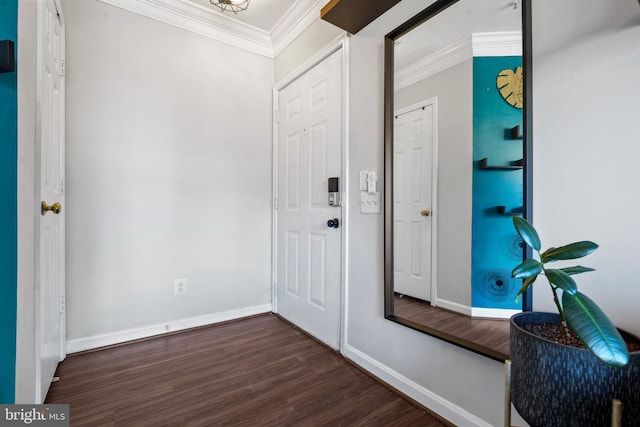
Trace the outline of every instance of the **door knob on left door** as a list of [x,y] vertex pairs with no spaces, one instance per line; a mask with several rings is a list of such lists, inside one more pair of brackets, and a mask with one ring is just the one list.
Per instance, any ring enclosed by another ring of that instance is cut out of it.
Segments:
[[338,228],[339,226],[339,222],[338,218],[334,218],[327,221],[327,226],[331,228]]
[[61,204],[57,202],[52,205],[47,205],[46,201],[42,201],[41,204],[41,215],[45,215],[48,211],[52,211],[54,214],[58,214],[61,212],[62,208]]
[[430,210],[426,209],[424,210],[422,210],[421,213],[422,216],[430,216],[431,213]]

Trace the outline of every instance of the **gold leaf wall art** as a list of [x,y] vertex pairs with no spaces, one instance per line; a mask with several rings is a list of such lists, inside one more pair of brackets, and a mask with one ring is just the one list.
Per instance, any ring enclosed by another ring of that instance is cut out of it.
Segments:
[[515,70],[511,69],[505,69],[499,72],[496,82],[500,93],[502,97],[507,103],[516,108],[521,109],[523,108],[523,71],[521,66],[518,66]]

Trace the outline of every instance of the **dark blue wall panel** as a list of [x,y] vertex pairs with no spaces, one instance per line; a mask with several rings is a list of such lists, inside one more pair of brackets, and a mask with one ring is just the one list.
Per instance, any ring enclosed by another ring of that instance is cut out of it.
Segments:
[[[0,198],[2,205],[0,212],[0,226],[2,230],[0,237],[0,403],[14,403],[15,397],[16,320],[17,298],[17,83],[16,72],[0,73]],[[17,18],[18,0],[0,0],[0,40],[10,40],[17,43]],[[17,44],[14,49],[17,55]]]
[[522,126],[522,109],[514,108],[501,97],[496,82],[498,74],[505,69],[515,69],[522,64],[521,57],[473,57],[473,154],[474,158],[472,228],[472,306],[482,308],[516,309],[520,307],[514,301],[521,282],[510,277],[510,272],[522,259],[521,242],[513,227],[511,216],[498,213],[498,206],[504,206],[507,213],[523,207],[523,179],[522,170],[480,169],[480,160],[486,157],[488,166],[508,166],[523,157],[521,139],[512,139],[510,131],[514,126]]

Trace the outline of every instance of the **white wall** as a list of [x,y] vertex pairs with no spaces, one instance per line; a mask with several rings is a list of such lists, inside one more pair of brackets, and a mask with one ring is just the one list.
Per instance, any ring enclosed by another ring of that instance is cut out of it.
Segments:
[[[237,315],[270,310],[272,60],[91,0],[68,0],[63,3],[67,23],[67,335],[71,351],[146,334],[197,324]],[[174,282],[178,278],[188,279],[187,295],[174,296]]]
[[[555,246],[577,240],[592,240],[600,245],[600,249],[579,263],[596,268],[596,272],[577,277],[579,288],[601,305],[619,326],[640,335],[640,284],[637,273],[637,250],[640,234],[637,217],[640,210],[640,169],[637,164],[640,154],[637,126],[640,101],[640,6],[636,0],[618,0],[602,2],[596,0],[568,1],[536,0],[533,7],[534,39],[534,223],[540,232],[543,246]],[[553,310],[550,291],[539,284],[534,296],[534,309]]]
[[333,25],[323,20],[317,19],[302,33],[295,39],[279,54],[274,59],[274,83],[283,79],[316,52],[321,49],[337,37],[344,33],[344,31]]

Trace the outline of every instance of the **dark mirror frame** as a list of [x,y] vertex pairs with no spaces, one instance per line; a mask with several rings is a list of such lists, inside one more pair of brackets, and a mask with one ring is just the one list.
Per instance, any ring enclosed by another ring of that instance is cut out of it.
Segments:
[[[507,359],[507,355],[492,349],[394,315],[393,256],[393,142],[394,90],[394,41],[424,22],[458,2],[460,0],[439,0],[434,3],[386,35],[384,45],[384,293],[385,299],[384,308],[385,318],[403,325],[446,341],[501,362]],[[522,10],[522,52],[524,101],[523,122],[523,214],[531,222],[532,218],[532,106],[531,98],[532,84],[531,0],[523,0],[519,3]],[[532,311],[531,289],[523,296],[523,311]],[[527,247],[523,257],[531,257],[531,249]]]

